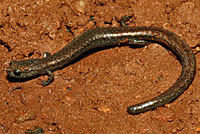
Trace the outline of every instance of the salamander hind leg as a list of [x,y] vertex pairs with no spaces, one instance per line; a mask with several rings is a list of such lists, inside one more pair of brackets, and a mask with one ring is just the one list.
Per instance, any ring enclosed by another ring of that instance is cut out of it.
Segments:
[[45,86],[46,86],[53,82],[54,78],[54,74],[50,71],[47,69],[46,68],[46,72],[49,78],[45,81],[42,81],[42,85]]
[[[142,39],[139,37],[135,38],[137,37],[133,37],[133,38],[128,39],[128,42],[131,46],[132,44],[135,45],[146,46],[150,44],[150,42]],[[123,27],[128,27],[126,23],[130,20],[130,17],[128,16],[122,16],[120,20],[120,26]]]
[[127,27],[127,24],[126,24],[129,20],[130,18],[127,16],[122,16],[120,20],[120,26],[123,27]]

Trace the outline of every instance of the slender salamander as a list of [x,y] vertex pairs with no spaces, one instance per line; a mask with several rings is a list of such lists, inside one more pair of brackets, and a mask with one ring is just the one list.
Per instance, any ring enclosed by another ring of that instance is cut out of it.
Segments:
[[191,49],[185,41],[181,40],[179,36],[172,32],[161,28],[155,27],[104,27],[100,28],[95,28],[87,31],[75,38],[67,45],[62,49],[56,53],[52,55],[46,51],[43,58],[37,59],[31,59],[19,61],[11,61],[10,65],[7,69],[8,76],[12,78],[18,78],[22,79],[45,74],[49,76],[48,80],[41,83],[44,85],[48,85],[54,80],[54,76],[52,72],[64,66],[76,58],[80,55],[89,50],[94,48],[115,45],[122,43],[128,43],[131,45],[144,45],[144,43],[147,45],[152,42],[155,42],[159,44],[164,45],[171,49],[181,62],[182,66],[182,70],[180,75],[176,82],[166,91],[154,98],[143,102],[138,104],[127,107],[127,112],[133,115],[152,110],[156,109],[157,107],[165,105],[167,103],[171,102],[181,95],[190,85],[195,75],[196,70],[196,66],[195,57]]

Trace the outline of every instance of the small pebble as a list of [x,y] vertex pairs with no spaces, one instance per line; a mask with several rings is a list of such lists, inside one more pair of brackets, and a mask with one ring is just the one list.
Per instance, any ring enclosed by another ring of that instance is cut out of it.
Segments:
[[103,106],[98,108],[97,109],[97,110],[103,112],[108,113],[106,112],[111,112],[111,110],[107,107]]

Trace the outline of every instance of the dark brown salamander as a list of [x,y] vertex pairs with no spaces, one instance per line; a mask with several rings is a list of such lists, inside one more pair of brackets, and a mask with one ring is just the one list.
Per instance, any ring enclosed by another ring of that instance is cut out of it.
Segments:
[[53,81],[54,77],[52,72],[67,64],[85,52],[93,48],[116,45],[122,42],[126,42],[130,44],[143,45],[146,43],[147,45],[152,42],[156,42],[160,44],[163,44],[170,48],[177,56],[179,58],[182,65],[182,71],[178,79],[168,90],[156,97],[150,100],[134,105],[128,107],[127,110],[129,114],[137,114],[151,110],[155,109],[160,106],[164,105],[174,100],[184,92],[188,88],[192,81],[195,75],[196,64],[194,55],[191,49],[186,42],[180,39],[177,35],[170,31],[155,27],[107,27],[103,28],[97,28],[89,30],[85,32],[76,38],[71,41],[71,42],[58,52],[52,55],[49,53],[45,53],[45,57],[40,59],[31,59],[20,61],[11,61],[10,65],[7,69],[8,76],[12,78],[28,78],[33,76],[47,74],[50,78],[46,81],[42,82],[43,85],[48,85]]

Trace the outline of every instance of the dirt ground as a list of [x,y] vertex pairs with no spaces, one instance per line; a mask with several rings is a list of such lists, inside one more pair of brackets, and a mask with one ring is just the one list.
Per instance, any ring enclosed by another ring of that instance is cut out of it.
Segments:
[[119,23],[120,18],[125,15],[132,17],[129,22],[129,26],[156,26],[171,30],[179,35],[192,47],[200,44],[200,0],[194,0],[156,0],[80,0],[82,1],[73,0],[0,0],[0,93],[0,133],[13,134],[25,134],[23,133],[36,134],[42,133],[49,134],[191,134],[200,133],[200,83],[200,53],[196,54],[197,68],[197,72],[193,82],[186,92],[173,102],[165,106],[152,111],[133,116],[127,114],[126,110],[127,106],[146,100],[158,95],[166,90],[175,82],[179,75],[181,70],[181,65],[174,55],[164,48],[157,44],[152,44],[147,47],[138,48],[134,49],[127,46],[108,49],[95,52],[81,58],[69,66],[54,72],[55,78],[53,83],[45,87],[41,85],[41,81],[48,78],[45,76],[40,76],[33,79],[21,82],[14,82],[7,79],[7,74],[6,70],[11,60],[20,60],[34,58],[41,58],[44,52],[55,53],[66,45],[74,38],[89,29],[97,27],[107,27],[120,26]]

